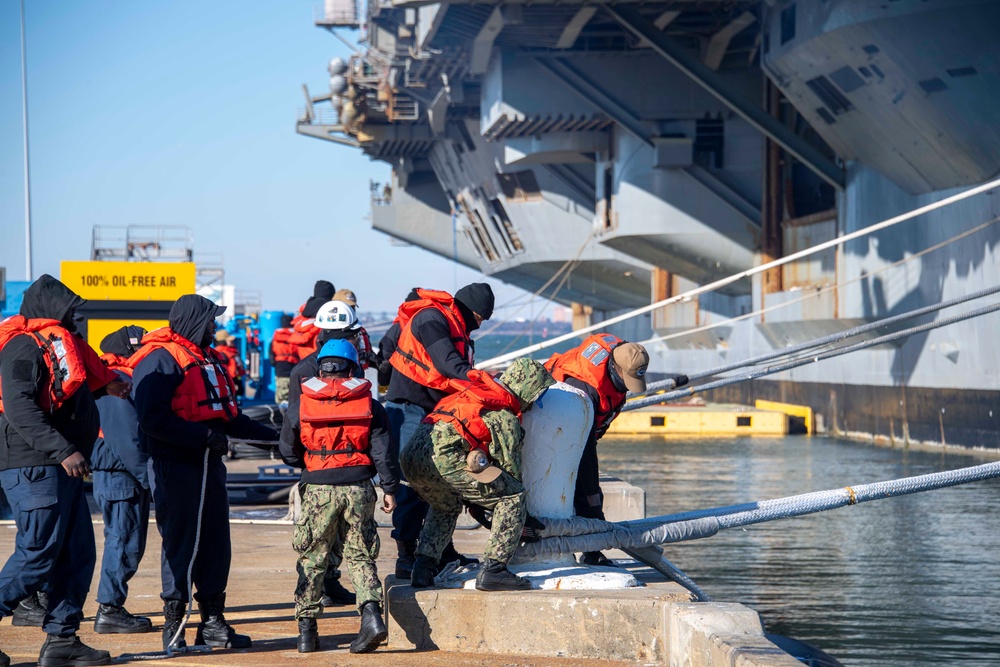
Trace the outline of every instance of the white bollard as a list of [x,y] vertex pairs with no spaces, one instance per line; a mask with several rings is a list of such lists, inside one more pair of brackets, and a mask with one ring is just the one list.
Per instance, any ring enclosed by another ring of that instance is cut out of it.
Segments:
[[522,424],[526,432],[522,457],[522,472],[529,515],[537,517],[569,518],[575,515],[573,501],[579,464],[593,421],[593,408],[591,402],[583,392],[561,381],[549,388],[538,402],[522,416]]
[[[522,458],[522,481],[525,487],[528,513],[534,517],[569,518],[575,515],[574,498],[579,464],[593,421],[592,401],[581,391],[561,382],[549,388],[538,402],[522,418],[525,435]],[[511,570],[531,581],[534,588],[543,589],[582,590],[621,589],[640,585],[633,575],[623,569],[604,567],[590,567],[577,564],[572,553],[536,560],[525,560],[515,555]],[[474,573],[460,572],[438,576],[437,586],[475,589]]]

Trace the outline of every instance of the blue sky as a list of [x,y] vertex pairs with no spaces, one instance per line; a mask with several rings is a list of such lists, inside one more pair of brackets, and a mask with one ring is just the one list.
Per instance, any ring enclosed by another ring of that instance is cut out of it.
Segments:
[[[355,150],[295,134],[295,119],[303,103],[301,84],[307,83],[314,95],[326,90],[326,62],[335,55],[348,56],[348,49],[327,32],[313,26],[313,13],[322,3],[298,0],[251,2],[173,0],[168,3],[113,1],[26,0],[34,274],[58,274],[60,259],[88,260],[93,225],[185,225],[194,229],[196,253],[223,253],[227,280],[241,289],[262,289],[265,309],[298,308],[319,277],[355,290],[365,310],[393,310],[413,284],[450,290],[482,276],[416,248],[394,246],[367,221],[369,180],[386,181],[390,169]],[[0,262],[11,280],[24,279],[24,203],[19,0],[0,0]],[[499,304],[523,294],[518,289],[494,283]]]

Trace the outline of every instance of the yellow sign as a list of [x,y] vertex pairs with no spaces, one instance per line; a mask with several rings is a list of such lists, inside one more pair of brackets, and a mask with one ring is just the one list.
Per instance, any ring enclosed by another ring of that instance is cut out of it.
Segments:
[[96,261],[62,261],[61,266],[61,282],[87,300],[135,301],[173,301],[183,295],[195,293],[195,265],[190,263],[116,262]]
[[167,320],[137,320],[131,319],[125,320],[99,319],[91,319],[87,321],[87,340],[94,349],[100,353],[100,343],[107,335],[126,326],[133,325],[141,327],[148,332],[168,325]]

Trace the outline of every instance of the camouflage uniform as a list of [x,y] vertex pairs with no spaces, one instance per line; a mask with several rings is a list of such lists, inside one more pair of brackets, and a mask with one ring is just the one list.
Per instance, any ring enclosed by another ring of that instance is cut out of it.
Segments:
[[290,377],[275,377],[275,402],[280,404],[280,403],[288,401],[289,397]]
[[299,555],[297,564],[298,582],[295,592],[296,618],[316,618],[321,612],[320,600],[323,594],[323,582],[332,543],[341,523],[346,523],[347,529],[344,541],[344,557],[357,598],[357,606],[359,610],[366,601],[382,602],[382,589],[375,565],[380,545],[374,513],[376,501],[376,492],[370,479],[357,483],[336,485],[308,484],[302,499],[302,512],[294,530],[293,547]]
[[[467,473],[467,456],[471,448],[450,423],[422,424],[401,454],[400,462],[407,480],[430,507],[422,529],[416,553],[439,561],[445,547],[451,539],[464,501],[493,510],[492,528],[484,554],[486,558],[504,563],[509,562],[518,546],[526,516],[525,490],[521,482],[524,431],[517,416],[507,409],[483,413],[483,419],[491,435],[489,453],[494,462],[504,472],[491,483],[479,482]],[[541,365],[528,359],[518,359],[498,379],[524,403],[532,403],[555,381]]]

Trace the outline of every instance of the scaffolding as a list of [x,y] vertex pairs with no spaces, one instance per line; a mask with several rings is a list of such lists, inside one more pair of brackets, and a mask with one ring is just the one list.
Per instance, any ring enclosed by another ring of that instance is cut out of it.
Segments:
[[193,262],[194,236],[192,228],[181,226],[150,226],[130,225],[128,226],[94,226],[92,233],[91,261],[174,262]]

